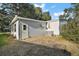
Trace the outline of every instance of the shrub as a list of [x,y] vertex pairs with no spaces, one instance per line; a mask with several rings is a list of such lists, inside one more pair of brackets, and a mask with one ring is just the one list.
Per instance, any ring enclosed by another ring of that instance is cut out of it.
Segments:
[[79,43],[79,27],[76,25],[79,23],[72,21],[69,22],[61,27],[62,29],[62,31],[61,35],[65,38],[69,40],[71,40],[75,42]]

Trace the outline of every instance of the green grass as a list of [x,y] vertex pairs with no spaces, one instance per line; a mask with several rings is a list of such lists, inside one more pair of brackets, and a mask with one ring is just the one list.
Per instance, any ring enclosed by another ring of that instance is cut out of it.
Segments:
[[6,34],[0,34],[0,47],[7,44],[8,39],[8,35]]

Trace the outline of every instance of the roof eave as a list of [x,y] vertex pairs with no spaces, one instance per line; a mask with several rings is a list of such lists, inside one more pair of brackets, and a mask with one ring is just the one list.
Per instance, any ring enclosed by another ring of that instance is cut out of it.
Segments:
[[17,19],[18,16],[16,14],[15,16],[11,23],[10,24],[10,25],[14,23]]

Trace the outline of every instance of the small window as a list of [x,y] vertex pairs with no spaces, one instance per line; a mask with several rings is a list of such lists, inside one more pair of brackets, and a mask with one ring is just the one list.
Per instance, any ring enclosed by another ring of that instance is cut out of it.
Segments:
[[23,25],[23,30],[26,30],[26,25]]

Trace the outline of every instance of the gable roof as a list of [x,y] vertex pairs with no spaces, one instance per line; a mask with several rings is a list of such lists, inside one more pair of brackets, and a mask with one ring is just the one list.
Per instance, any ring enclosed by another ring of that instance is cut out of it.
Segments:
[[25,20],[29,20],[39,22],[48,22],[46,21],[45,21],[33,19],[28,18],[20,17],[16,15],[15,16],[11,23],[10,24],[10,25],[20,19]]

